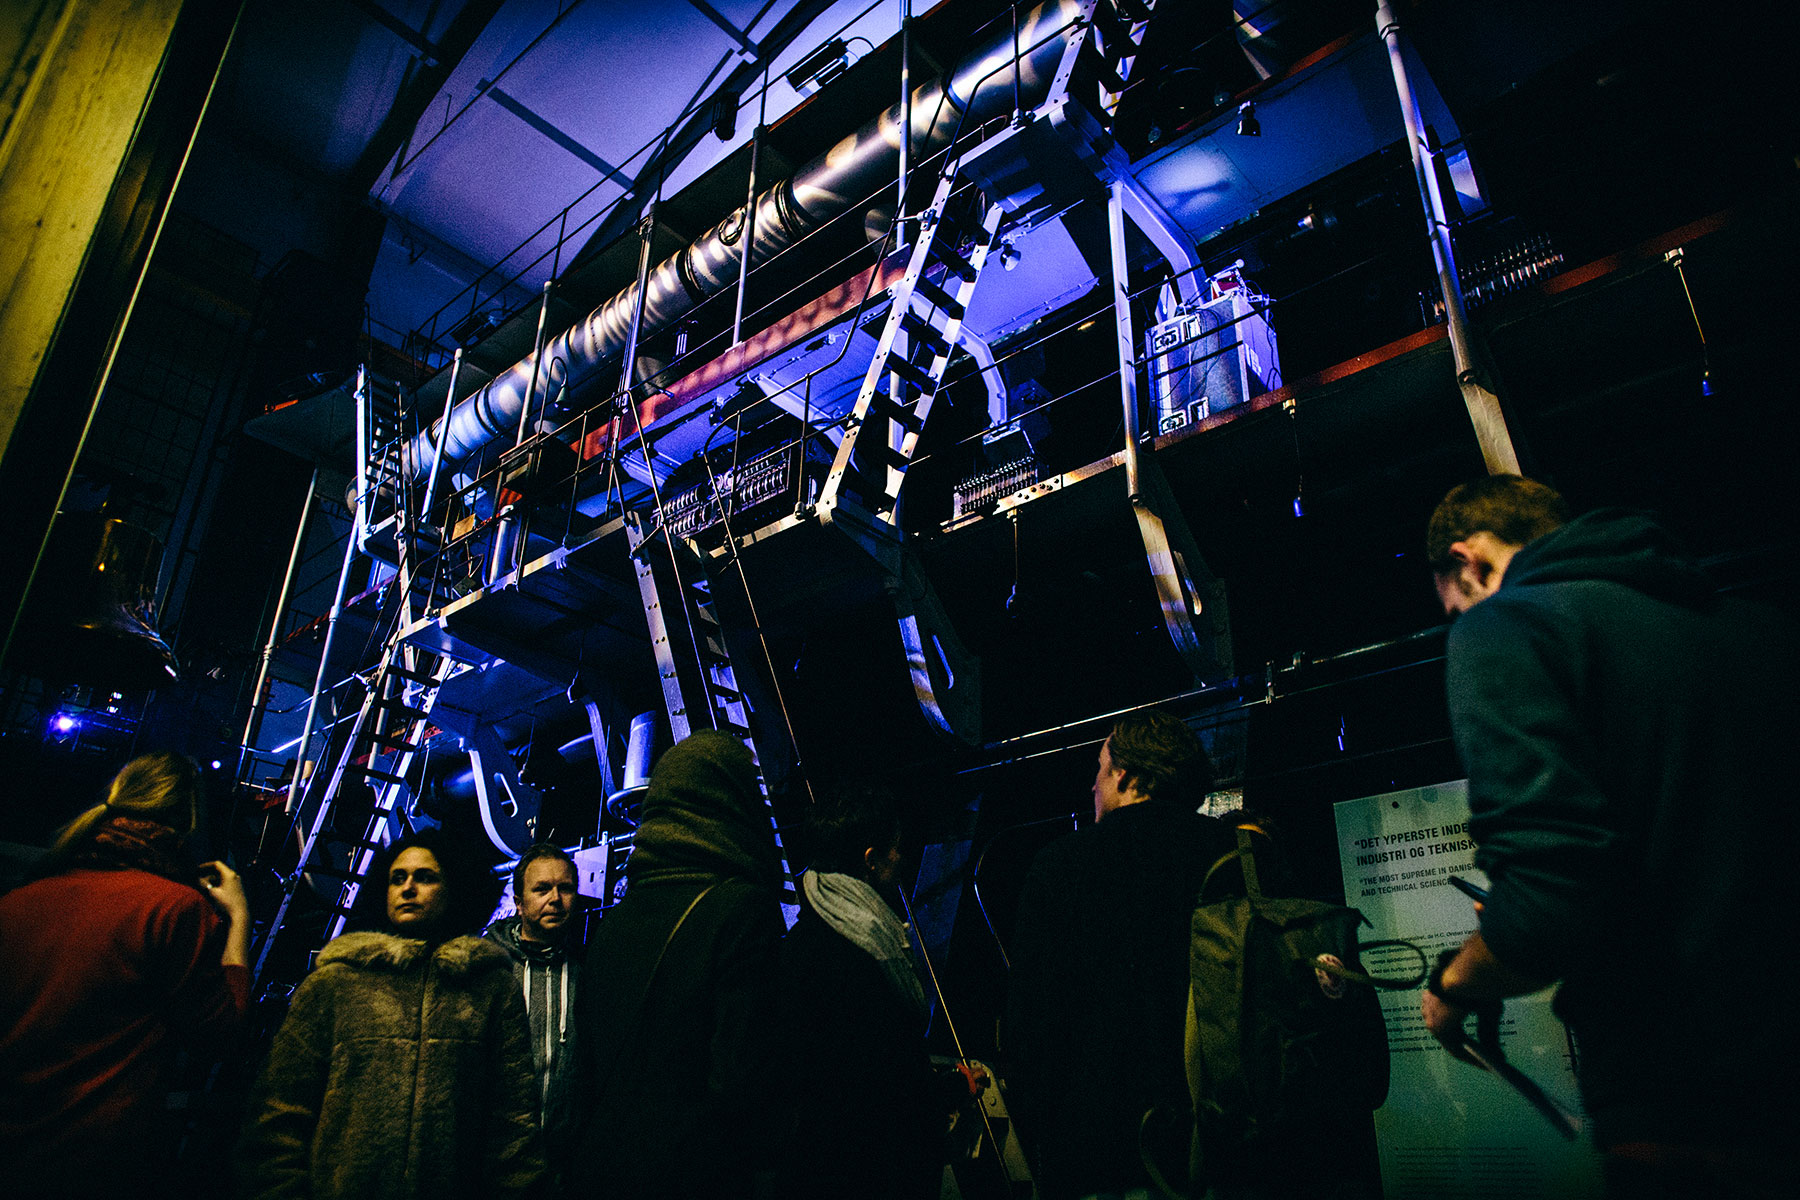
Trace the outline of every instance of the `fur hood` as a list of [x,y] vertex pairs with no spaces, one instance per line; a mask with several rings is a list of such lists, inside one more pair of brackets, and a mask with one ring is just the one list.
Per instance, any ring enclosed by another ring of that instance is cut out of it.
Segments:
[[510,956],[500,947],[479,937],[461,936],[439,944],[434,949],[426,941],[380,932],[358,932],[345,934],[329,943],[318,955],[317,966],[339,963],[360,968],[405,973],[417,967],[428,952],[440,972],[451,977],[473,977],[492,969],[511,969]]

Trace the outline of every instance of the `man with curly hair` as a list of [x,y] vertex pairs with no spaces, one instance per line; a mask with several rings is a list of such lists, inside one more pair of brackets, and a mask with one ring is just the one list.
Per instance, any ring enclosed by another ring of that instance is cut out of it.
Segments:
[[1035,1180],[1047,1200],[1130,1193],[1151,1185],[1139,1157],[1139,1124],[1147,1109],[1185,1104],[1184,1049],[1190,917],[1208,868],[1235,848],[1235,834],[1219,821],[1196,813],[1211,783],[1212,766],[1197,736],[1167,711],[1147,710],[1122,716],[1100,748],[1092,793],[1096,824],[1049,845],[1034,860],[1020,900],[1010,960],[1005,1048],[1013,1068],[1009,1100],[1031,1153]]

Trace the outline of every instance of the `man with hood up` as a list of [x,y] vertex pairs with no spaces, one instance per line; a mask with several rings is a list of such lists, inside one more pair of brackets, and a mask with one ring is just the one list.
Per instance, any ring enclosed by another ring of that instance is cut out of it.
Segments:
[[577,1000],[578,1049],[584,1117],[571,1174],[605,1182],[607,1192],[621,1196],[740,1197],[753,1192],[753,1176],[771,1159],[770,1098],[775,1076],[773,991],[782,921],[780,906],[781,860],[753,757],[739,738],[703,730],[668,750],[652,774],[627,870],[627,896],[600,923],[587,951],[589,977]]
[[566,851],[552,844],[538,843],[527,848],[514,868],[511,881],[518,914],[495,923],[484,935],[507,951],[528,1012],[546,1156],[554,1170],[561,1170],[576,1122],[573,1107],[574,1063],[574,1006],[582,956],[571,933],[578,880],[576,863]]
[[1434,973],[1422,1004],[1427,1027],[1456,1054],[1469,1009],[1561,981],[1555,1008],[1576,1035],[1581,1089],[1617,1197],[1786,1195],[1779,1154],[1795,1121],[1796,1026],[1772,1002],[1771,976],[1789,938],[1795,806],[1788,747],[1800,720],[1800,656],[1791,619],[1720,594],[1656,523],[1637,513],[1603,509],[1569,520],[1562,497],[1540,483],[1498,475],[1453,489],[1432,516],[1427,542],[1441,600],[1454,621],[1448,640],[1448,698],[1455,740],[1469,777],[1470,829],[1490,885],[1477,932]]

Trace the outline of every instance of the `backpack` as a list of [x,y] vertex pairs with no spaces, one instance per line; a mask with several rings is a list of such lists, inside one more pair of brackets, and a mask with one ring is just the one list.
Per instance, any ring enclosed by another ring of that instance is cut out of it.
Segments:
[[[1207,1148],[1241,1147],[1274,1130],[1303,1128],[1312,1119],[1370,1112],[1386,1099],[1390,1064],[1384,1020],[1374,988],[1415,989],[1427,970],[1423,951],[1406,941],[1358,942],[1357,929],[1367,921],[1356,909],[1312,900],[1266,897],[1261,890],[1248,830],[1237,830],[1238,850],[1223,857],[1207,872],[1191,921],[1186,1067],[1192,1119],[1187,1176],[1194,1196],[1205,1194]],[[1363,971],[1359,951],[1379,946],[1400,946],[1419,954],[1421,973],[1410,980],[1375,979]],[[1207,902],[1207,886],[1233,860],[1241,864],[1245,895]],[[1171,1197],[1190,1194],[1170,1185],[1145,1143],[1145,1164],[1159,1187]],[[1144,1118],[1147,1133],[1158,1114]]]

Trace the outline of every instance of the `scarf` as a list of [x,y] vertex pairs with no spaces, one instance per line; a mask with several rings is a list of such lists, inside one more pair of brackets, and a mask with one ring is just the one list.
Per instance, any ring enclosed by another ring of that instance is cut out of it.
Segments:
[[850,875],[809,870],[801,877],[807,901],[830,928],[874,957],[900,996],[922,1015],[928,1011],[924,991],[911,958],[911,949],[905,926],[869,883]]
[[191,886],[197,886],[197,872],[181,850],[182,837],[171,827],[157,821],[123,813],[116,813],[102,819],[89,839],[71,853],[67,866],[106,869],[130,868],[143,870]]

